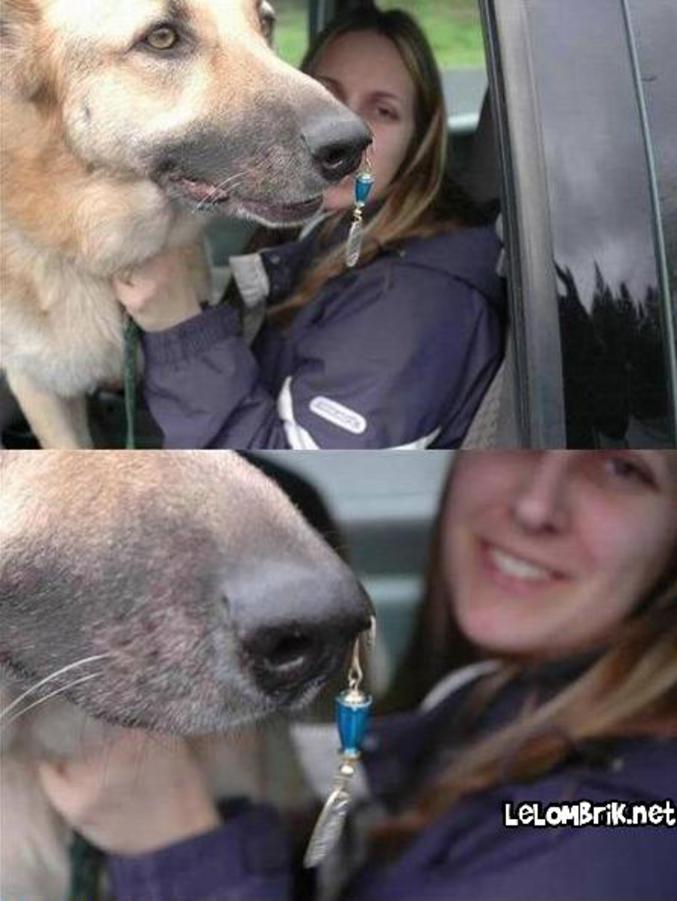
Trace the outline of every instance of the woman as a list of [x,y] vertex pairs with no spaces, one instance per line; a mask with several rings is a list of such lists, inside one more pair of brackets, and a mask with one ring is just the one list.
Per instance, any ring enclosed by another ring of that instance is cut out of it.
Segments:
[[235,279],[247,306],[267,304],[267,321],[250,348],[240,333],[235,312],[226,305],[200,311],[201,301],[177,258],[157,258],[116,287],[120,300],[144,331],[145,391],[150,410],[163,431],[166,447],[319,448],[451,447],[458,446],[501,358],[501,287],[495,269],[499,244],[491,227],[470,227],[480,221],[444,175],[447,127],[441,83],[430,48],[418,26],[403,12],[356,11],[330,26],[311,49],[303,67],[367,122],[375,137],[370,155],[375,187],[365,213],[366,235],[359,267],[346,269],[345,243],[354,203],[354,177],[349,177],[325,194],[325,219],[296,242],[230,259]]
[[[403,671],[410,681],[430,658],[455,655],[458,640],[477,662],[446,679],[415,713],[399,713],[375,723],[364,759],[371,790],[391,814],[374,832],[367,865],[344,893],[352,901],[391,899],[505,901],[587,901],[674,898],[677,870],[674,848],[677,768],[677,453],[671,451],[466,453],[457,463],[440,513],[434,591],[425,606],[417,651]],[[112,855],[110,869],[118,901],[150,897],[157,899],[294,898],[283,834],[271,810],[259,805],[233,807],[222,825],[188,756],[137,763],[134,783],[113,787],[117,773],[115,747],[106,763],[108,789],[103,788],[99,765],[93,761],[42,770],[46,788],[67,819]],[[587,802],[598,825],[554,827],[568,812],[551,804]],[[624,816],[648,818],[651,825],[610,827]],[[538,828],[532,825],[537,814],[549,824]]]

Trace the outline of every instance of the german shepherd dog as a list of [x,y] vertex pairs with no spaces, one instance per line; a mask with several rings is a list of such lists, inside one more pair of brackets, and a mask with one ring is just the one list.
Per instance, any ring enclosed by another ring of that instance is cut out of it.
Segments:
[[2,323],[0,353],[10,385],[43,448],[89,445],[83,395],[102,383],[119,382],[122,365],[121,313],[110,280],[169,248],[190,255],[203,297],[207,291],[198,238],[205,216],[214,211],[274,225],[300,224],[320,208],[322,191],[355,169],[371,137],[365,125],[318,84],[279,60],[270,47],[273,12],[268,3],[257,0],[0,0],[1,154],[0,158]]
[[[267,478],[233,452],[4,452],[0,456],[2,492],[0,578],[0,691],[2,834],[0,857],[0,896],[3,901],[53,901],[66,893],[68,830],[47,802],[36,777],[36,761],[47,756],[67,757],[83,750],[82,741],[105,742],[107,730],[129,727],[193,737],[233,730],[282,708],[293,709],[310,700],[345,658],[351,642],[369,623],[370,604],[348,568],[306,523],[281,491]],[[241,788],[248,774],[236,770],[220,774]]]

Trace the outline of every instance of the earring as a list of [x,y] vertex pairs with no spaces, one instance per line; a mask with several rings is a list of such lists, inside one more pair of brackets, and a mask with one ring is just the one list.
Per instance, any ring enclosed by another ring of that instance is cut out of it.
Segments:
[[353,219],[347,240],[345,261],[348,268],[353,268],[358,262],[361,250],[363,238],[363,212],[374,184],[375,179],[371,171],[369,158],[367,155],[364,169],[356,176],[355,185],[355,203],[353,213]]
[[[333,787],[321,812],[310,839],[304,858],[304,866],[308,868],[317,866],[337,843],[341,835],[351,801],[349,785],[356,770],[372,705],[372,697],[360,689],[363,675],[359,657],[361,636],[357,638],[354,646],[352,660],[348,676],[348,688],[339,694],[335,700],[335,716],[340,739],[339,766],[334,779]],[[375,620],[372,616],[367,642],[371,648],[375,635]]]

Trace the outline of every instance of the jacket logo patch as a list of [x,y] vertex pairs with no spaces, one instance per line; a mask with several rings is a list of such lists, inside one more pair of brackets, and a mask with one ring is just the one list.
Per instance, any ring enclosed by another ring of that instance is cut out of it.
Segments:
[[367,426],[367,421],[362,415],[339,403],[323,396],[315,396],[308,405],[312,413],[353,434],[359,435],[365,433]]

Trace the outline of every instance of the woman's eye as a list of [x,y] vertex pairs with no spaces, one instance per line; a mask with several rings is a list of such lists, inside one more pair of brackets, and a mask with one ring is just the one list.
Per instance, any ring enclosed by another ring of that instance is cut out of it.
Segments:
[[387,119],[397,119],[397,114],[393,110],[387,107],[377,107],[376,111],[379,117]]
[[640,463],[624,457],[612,457],[607,460],[606,466],[609,472],[616,478],[632,483],[632,482],[650,487],[655,487],[656,483],[652,473],[648,469]]
[[145,42],[155,50],[164,51],[174,48],[179,40],[179,36],[176,30],[169,26],[159,26],[151,31],[146,37]]

